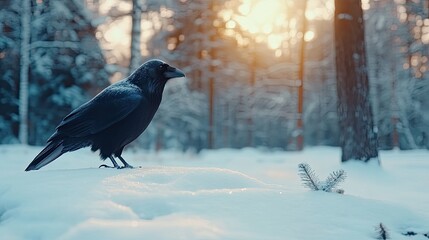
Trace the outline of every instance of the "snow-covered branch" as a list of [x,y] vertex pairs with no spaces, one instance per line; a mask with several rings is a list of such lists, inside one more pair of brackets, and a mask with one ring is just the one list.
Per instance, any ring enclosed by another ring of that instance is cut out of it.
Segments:
[[80,42],[64,41],[34,41],[36,42],[32,42],[30,46],[30,49],[43,48],[66,48],[77,49],[81,48],[81,44]]

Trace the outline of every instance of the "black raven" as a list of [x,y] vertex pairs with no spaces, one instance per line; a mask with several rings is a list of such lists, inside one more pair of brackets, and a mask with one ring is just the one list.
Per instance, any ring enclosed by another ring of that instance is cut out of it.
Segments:
[[[24,171],[37,170],[53,161],[66,152],[74,151],[81,148],[91,146],[92,151],[100,150],[100,156],[102,160],[109,158],[112,162],[114,168],[132,168],[121,156],[123,150],[125,146],[134,140],[147,128],[159,106],[164,88],[167,81],[172,78],[183,77],[185,76],[183,72],[175,68],[160,60],[148,60],[129,76],[123,80],[111,85],[106,88],[92,99],[79,107],[65,117],[56,129],[56,132],[47,140],[47,145],[34,159]],[[116,162],[114,157],[118,157],[124,166],[120,167]]]

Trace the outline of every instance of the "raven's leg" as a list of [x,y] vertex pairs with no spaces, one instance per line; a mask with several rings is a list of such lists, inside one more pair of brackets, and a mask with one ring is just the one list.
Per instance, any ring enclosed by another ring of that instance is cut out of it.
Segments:
[[109,156],[109,158],[112,162],[113,163],[113,167],[109,166],[105,164],[99,166],[99,168],[103,167],[110,168],[116,168],[118,169],[122,167],[119,167],[119,166],[113,157],[114,156]]
[[120,155],[118,156],[117,156],[124,165],[122,168],[133,168],[133,166],[129,165]]

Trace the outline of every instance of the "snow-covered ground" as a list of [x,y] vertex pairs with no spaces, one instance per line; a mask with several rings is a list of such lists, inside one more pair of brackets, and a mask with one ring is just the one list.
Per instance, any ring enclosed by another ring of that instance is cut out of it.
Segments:
[[[325,240],[340,239],[359,240],[376,238],[375,227],[382,222],[389,231],[391,239],[429,239],[424,234],[429,234],[429,151],[381,151],[382,168],[372,164],[349,163],[341,165],[339,161],[340,149],[324,147],[310,148],[302,152],[276,152],[251,149],[206,151],[198,155],[171,152],[153,153],[128,151],[123,155],[130,163],[141,168],[117,170],[96,168],[101,164],[97,155],[86,149],[67,154],[38,171],[24,172],[25,168],[40,149],[35,147],[13,146],[0,146],[0,239],[11,240],[32,239],[77,239],[81,240],[108,239],[245,239],[283,239],[312,239]],[[335,193],[313,192],[303,187],[297,172],[297,165],[302,162],[308,163],[322,180],[333,170],[345,169],[348,177],[340,187],[345,191],[344,195]],[[416,232],[416,236],[403,236],[407,232]]]

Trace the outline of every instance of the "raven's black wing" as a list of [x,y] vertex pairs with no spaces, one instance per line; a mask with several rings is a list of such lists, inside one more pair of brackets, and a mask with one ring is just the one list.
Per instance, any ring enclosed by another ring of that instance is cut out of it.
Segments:
[[101,92],[91,100],[73,111],[63,119],[57,128],[57,131],[50,137],[48,141],[51,141],[60,136],[77,137],[82,137],[97,133],[107,128],[117,122],[123,119],[135,109],[137,108],[143,98],[143,96],[140,89],[136,86],[124,83],[112,85]]

